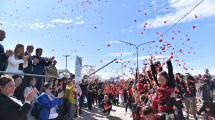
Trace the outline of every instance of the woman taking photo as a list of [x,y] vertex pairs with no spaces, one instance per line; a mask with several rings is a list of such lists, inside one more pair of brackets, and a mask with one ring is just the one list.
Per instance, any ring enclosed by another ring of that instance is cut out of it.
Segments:
[[29,92],[30,93],[25,96],[25,101],[23,105],[18,99],[12,97],[14,93],[15,89],[15,84],[13,79],[12,78],[2,77],[0,79],[0,114],[0,120],[25,120],[27,114],[31,107],[30,104],[34,97],[37,92],[37,89],[34,89]]

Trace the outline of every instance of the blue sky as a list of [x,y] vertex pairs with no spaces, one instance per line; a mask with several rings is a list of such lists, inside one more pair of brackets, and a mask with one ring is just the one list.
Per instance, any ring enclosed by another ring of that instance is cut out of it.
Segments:
[[[209,68],[211,74],[215,74],[215,53],[214,49],[215,13],[215,0],[205,0],[178,24],[165,35],[160,39],[159,36],[188,12],[202,0],[132,0],[44,0],[30,0],[26,1],[10,0],[0,0],[0,28],[6,31],[6,38],[2,43],[6,49],[14,49],[17,43],[21,43],[26,46],[32,44],[35,48],[42,47],[44,50],[43,56],[55,56],[58,62],[56,66],[60,69],[65,68],[65,59],[62,55],[67,54],[71,55],[68,60],[68,67],[71,72],[74,72],[75,65],[75,55],[83,57],[83,64],[96,66],[96,70],[115,58],[119,58],[123,62],[133,60],[124,67],[125,74],[130,76],[129,67],[135,67],[136,60],[135,48],[118,41],[121,40],[131,42],[137,45],[149,41],[156,40],[156,42],[147,46],[140,47],[139,54],[140,58],[139,63],[140,67],[143,67],[144,60],[151,54],[162,58],[168,56],[173,52],[175,57],[173,61],[175,72],[190,72],[194,74],[202,74],[205,68]],[[105,78],[116,75],[116,68],[120,68],[122,65],[114,63],[109,66],[98,73]],[[159,54],[162,50],[159,48],[167,44],[165,51]],[[183,64],[189,70],[184,70]],[[162,39],[162,43],[158,41]]]

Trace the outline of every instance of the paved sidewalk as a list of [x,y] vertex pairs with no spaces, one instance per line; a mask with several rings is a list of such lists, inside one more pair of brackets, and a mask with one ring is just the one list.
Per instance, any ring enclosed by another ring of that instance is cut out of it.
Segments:
[[[99,106],[94,106],[92,110],[88,110],[86,107],[83,111],[83,115],[82,113],[79,117],[79,119],[90,120],[132,120],[131,113],[131,112],[128,108],[128,113],[125,113],[125,108],[122,106],[114,106],[112,107],[112,111],[110,113],[110,117],[107,117],[107,114],[105,114],[101,111],[104,111],[100,108],[97,107]],[[203,116],[201,115],[197,115],[197,116],[199,120],[203,120]],[[197,110],[199,110],[202,105],[201,103],[199,104],[197,104]],[[191,115],[190,114],[189,120],[194,120],[193,116]],[[185,108],[183,111],[184,117],[186,117]],[[215,92],[214,95],[215,97]]]
[[83,114],[80,115],[79,119],[90,120],[132,120],[131,118],[129,119],[130,113],[125,114],[127,113],[125,113],[125,108],[120,106],[114,106],[112,107],[112,111],[110,113],[110,117],[107,117],[107,114],[103,113],[101,108],[99,108],[96,106],[94,106],[92,110],[88,110],[86,107],[83,111]]

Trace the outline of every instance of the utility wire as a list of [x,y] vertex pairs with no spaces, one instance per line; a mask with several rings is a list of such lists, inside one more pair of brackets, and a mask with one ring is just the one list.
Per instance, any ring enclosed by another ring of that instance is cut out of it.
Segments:
[[195,6],[187,13],[175,23],[170,27],[163,33],[158,37],[154,40],[157,41],[160,37],[164,35],[175,26],[188,15],[195,9],[204,1],[206,0],[203,0],[201,1]]

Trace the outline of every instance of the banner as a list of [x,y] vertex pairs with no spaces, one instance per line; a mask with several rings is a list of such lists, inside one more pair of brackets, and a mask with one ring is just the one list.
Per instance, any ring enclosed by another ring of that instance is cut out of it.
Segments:
[[78,56],[76,56],[75,69],[75,81],[76,83],[82,80],[82,58]]
[[116,77],[110,77],[110,80],[115,81],[119,81],[120,79],[120,77],[118,76]]

